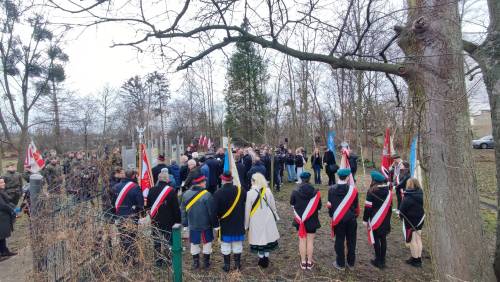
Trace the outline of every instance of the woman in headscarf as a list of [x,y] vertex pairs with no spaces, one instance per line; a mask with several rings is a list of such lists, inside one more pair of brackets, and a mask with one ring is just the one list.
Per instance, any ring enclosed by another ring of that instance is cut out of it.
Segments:
[[251,251],[258,254],[259,258],[258,265],[266,269],[269,264],[269,253],[278,247],[279,232],[277,226],[278,216],[274,198],[271,190],[268,186],[264,175],[260,173],[254,173],[251,178],[251,188],[247,193],[247,198],[245,208],[245,229],[248,230],[248,239]]

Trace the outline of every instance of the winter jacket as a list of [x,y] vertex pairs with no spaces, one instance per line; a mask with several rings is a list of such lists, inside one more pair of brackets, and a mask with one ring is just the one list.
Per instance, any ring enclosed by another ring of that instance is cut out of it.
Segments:
[[134,182],[134,186],[126,195],[119,209],[115,211],[116,215],[126,217],[132,217],[138,219],[139,213],[143,210],[144,206],[144,199],[141,190],[137,184],[133,180],[125,178],[121,182],[114,186],[113,191],[113,197],[112,202],[114,206],[121,190],[130,182]]
[[206,163],[204,164],[200,167],[201,174],[206,177],[207,186],[209,186],[210,180],[211,182],[210,175],[210,169],[209,167]]
[[286,156],[285,163],[287,165],[295,165],[295,155],[291,154],[287,154]]
[[352,175],[355,177],[357,170],[357,164],[358,156],[353,153],[350,153],[349,158],[349,163]]
[[404,193],[404,197],[401,203],[400,208],[400,216],[404,221],[407,228],[413,228],[417,230],[421,230],[423,226],[423,221],[421,222],[423,215],[424,217],[423,198],[423,193],[422,189],[417,189],[413,190],[406,190]]
[[[384,201],[387,197],[388,193],[391,193],[388,186],[384,185],[381,185],[372,192],[368,191],[366,198],[366,202],[364,211],[363,220],[364,222],[368,222],[372,218],[373,218],[382,205]],[[379,235],[386,235],[390,233],[391,227],[390,221],[392,210],[392,203],[384,219],[384,220],[380,226],[376,231]]]
[[23,183],[22,176],[20,173],[7,171],[3,176],[4,177],[5,185],[5,192],[7,196],[8,194],[9,200],[13,205],[17,205],[23,193],[22,188]]
[[264,165],[261,161],[257,161],[251,168],[248,172],[247,174],[247,178],[251,183],[251,180],[252,176],[256,173],[261,173],[264,177],[266,174],[266,169]]
[[[332,218],[336,210],[347,194],[349,190],[349,184],[335,184],[329,189],[328,194],[328,201],[330,204],[330,208],[328,209],[329,215]],[[340,222],[348,222],[356,218],[360,213],[358,194]]]
[[245,166],[247,172],[251,169],[252,165],[252,157],[248,154],[243,156],[242,161]]
[[239,200],[231,213],[224,220],[222,217],[230,208],[233,204],[236,198],[238,192],[237,187],[229,183],[224,185],[214,193],[213,198],[216,211],[220,224],[222,236],[237,236],[245,234],[245,213],[246,191],[242,188],[241,188]]
[[295,164],[297,168],[305,167],[304,166],[304,161],[305,161],[303,156],[299,154],[295,156]]
[[399,208],[401,204],[402,198],[403,193],[406,191],[406,186],[407,182],[410,177],[410,175],[409,174],[405,174],[400,177],[400,181],[398,185],[395,188],[397,199],[397,206],[399,210]]
[[[302,216],[310,200],[317,194],[318,190],[314,188],[311,184],[305,183],[298,185],[298,188],[291,192],[290,205],[292,206],[299,216]],[[304,224],[307,232],[310,233],[314,233],[321,225],[318,217],[318,213],[322,206],[321,198],[317,208],[314,213]],[[299,225],[294,219],[292,225],[298,229]]]
[[189,226],[189,229],[193,231],[202,231],[217,227],[218,227],[218,222],[212,196],[209,192],[205,193],[187,212],[186,207],[190,199],[192,199],[196,194],[205,189],[199,186],[194,186],[184,193],[182,197],[181,211],[182,223],[184,227]]
[[114,177],[114,175],[111,175],[109,180],[109,184],[107,187],[105,186],[101,196],[102,204],[102,210],[105,214],[105,216],[110,216],[115,213],[115,209],[114,204],[116,203],[112,201],[114,197],[114,187],[118,184],[120,183],[121,179]]
[[[169,193],[159,208],[155,216],[151,220],[153,225],[163,230],[171,230],[173,225],[177,223],[181,223],[181,214],[179,205],[179,201],[177,197],[177,192],[178,191],[174,190],[169,192]],[[150,189],[147,199],[147,208],[150,210],[162,191],[168,187],[170,187],[167,182],[159,181],[155,186]]]
[[[327,166],[331,166],[330,165],[336,164],[335,154],[330,150],[328,150],[324,153],[323,158],[323,163],[327,164]],[[328,167],[325,168],[328,169]]]
[[208,172],[209,178],[208,176],[207,186],[213,187],[218,185],[220,175],[222,174],[223,167],[223,163],[220,161],[212,157],[211,157],[206,161],[206,165],[208,168]]
[[[152,185],[155,185],[158,181],[158,176],[163,168],[168,168],[166,164],[162,163],[159,164],[152,168],[152,173],[154,184]],[[170,171],[169,172],[170,174]]]
[[185,181],[184,186],[189,189],[191,187],[191,183],[194,179],[195,174],[196,175],[199,175],[200,167],[198,166],[199,167],[195,167],[191,170],[189,172],[187,176]]
[[250,186],[248,183],[247,176],[247,172],[245,167],[243,163],[241,162],[237,162],[236,165],[236,169],[237,167],[238,175],[243,189],[244,187],[245,192],[249,190]]
[[176,188],[180,187],[181,183],[180,170],[179,166],[176,164],[172,164],[167,168],[169,169],[169,173],[173,176],[175,180],[175,184]]
[[280,237],[276,223],[279,219],[273,195],[270,189],[266,188],[264,196],[264,200],[260,202],[260,206],[256,210],[252,217],[250,214],[253,204],[260,195],[260,189],[263,187],[253,186],[247,193],[247,197],[245,207],[245,227],[248,231],[248,240],[250,245],[264,246],[269,243],[277,241]]
[[266,154],[261,157],[261,160],[265,167],[266,174],[264,174],[265,177],[267,181],[270,181],[271,177],[271,156],[268,154]]
[[185,164],[181,166],[180,169],[179,176],[180,174],[180,182],[179,182],[182,186],[182,182],[186,181],[189,171],[189,169],[187,165],[188,164]]
[[9,202],[9,197],[4,190],[0,190],[0,239],[5,239],[10,237],[13,230],[15,219],[15,215],[14,210],[15,206]]
[[318,155],[314,154],[311,157],[311,164],[313,168],[318,168],[322,169],[323,167],[323,160],[321,156],[322,155]]

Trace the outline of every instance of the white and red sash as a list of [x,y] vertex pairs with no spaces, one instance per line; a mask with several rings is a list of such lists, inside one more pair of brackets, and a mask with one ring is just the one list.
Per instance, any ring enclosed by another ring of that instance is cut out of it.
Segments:
[[299,224],[299,238],[305,238],[307,234],[306,232],[305,225],[305,221],[309,219],[314,213],[317,209],[321,196],[319,190],[312,199],[310,199],[308,204],[302,215],[303,216],[299,216],[294,207],[294,217],[295,221]]
[[354,185],[350,184],[348,192],[334,212],[331,222],[331,235],[333,239],[335,236],[334,232],[334,228],[343,218],[345,214],[349,209],[354,201],[358,193],[357,189]]
[[152,206],[150,213],[151,218],[154,218],[157,213],[159,208],[164,202],[166,198],[172,190],[175,190],[172,187],[168,186],[166,186],[158,196]]
[[118,211],[122,204],[126,196],[131,189],[135,187],[135,183],[133,182],[128,182],[121,190],[115,202],[115,210],[117,214],[118,212]]
[[[407,228],[404,220],[402,220],[403,236],[405,243],[410,243],[413,231],[414,231],[413,228]],[[425,214],[424,214],[419,222],[414,228],[418,228],[421,224],[422,225],[425,218]]]
[[368,230],[368,239],[369,243],[373,245],[374,243],[374,238],[373,231],[378,229],[385,219],[388,212],[391,207],[392,199],[392,194],[389,190],[389,192],[381,207],[380,208],[373,217],[369,220],[367,228]]

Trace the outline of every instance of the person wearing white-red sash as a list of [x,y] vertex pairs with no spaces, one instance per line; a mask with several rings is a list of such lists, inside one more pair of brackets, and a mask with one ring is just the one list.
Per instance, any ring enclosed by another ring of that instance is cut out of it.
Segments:
[[357,187],[348,183],[351,172],[351,168],[344,168],[337,171],[339,179],[338,183],[334,185],[329,189],[328,196],[328,207],[329,215],[332,219],[331,223],[332,231],[332,236],[335,237],[335,249],[337,257],[335,262],[334,267],[340,270],[344,270],[346,265],[345,242],[347,246],[347,265],[349,268],[353,268],[355,264],[355,255],[357,232],[357,223],[356,219],[360,213]]
[[403,221],[403,225],[406,242],[410,245],[411,257],[405,262],[415,267],[422,267],[422,246],[421,231],[424,224],[425,215],[423,203],[423,191],[419,182],[416,178],[411,178],[407,181],[407,185],[404,197],[401,203],[399,216]]
[[137,184],[137,172],[134,170],[127,170],[125,173],[125,178],[120,181],[113,189],[113,197],[112,202],[114,203],[115,213],[118,217],[117,222],[117,226],[120,236],[120,242],[125,253],[124,262],[130,262],[130,259],[135,257],[136,252],[136,248],[134,240],[137,232],[137,226],[140,214],[143,210],[144,204],[144,200],[141,189]]
[[299,251],[301,259],[300,265],[303,270],[307,269],[310,270],[314,267],[313,254],[315,233],[321,226],[318,216],[318,212],[322,207],[320,191],[316,189],[310,184],[311,173],[304,171],[300,175],[302,182],[291,194],[290,204],[293,208],[294,212],[294,219],[293,224],[298,231],[299,239]]
[[152,225],[152,236],[154,244],[156,263],[159,268],[163,264],[169,264],[168,249],[171,244],[172,244],[171,239],[172,228],[175,223],[181,223],[181,214],[179,205],[179,201],[177,197],[177,192],[175,188],[171,186],[168,172],[163,172],[158,174],[158,181],[156,185],[149,190],[147,203]]
[[375,254],[375,259],[370,261],[372,265],[378,268],[384,268],[385,266],[387,243],[386,236],[390,233],[391,227],[390,221],[392,210],[392,194],[386,179],[384,175],[378,171],[372,171],[370,175],[371,175],[372,182],[367,193],[363,218],[363,225],[367,227],[369,243],[374,246]]

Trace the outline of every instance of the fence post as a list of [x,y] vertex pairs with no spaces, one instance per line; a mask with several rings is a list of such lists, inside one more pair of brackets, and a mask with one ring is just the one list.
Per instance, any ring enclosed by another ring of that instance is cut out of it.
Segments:
[[173,277],[173,281],[176,282],[182,282],[182,242],[181,235],[182,225],[180,224],[175,224],[172,228],[172,238],[173,242],[172,247],[172,257]]
[[43,177],[39,174],[32,174],[30,177],[29,187],[30,205],[30,227],[32,250],[34,271],[36,276],[41,279],[46,278],[46,263],[45,256],[48,254],[44,252],[44,245],[43,236],[41,233],[43,223],[40,221],[41,213],[42,203],[39,199],[39,195],[41,191],[42,187],[42,183]]

